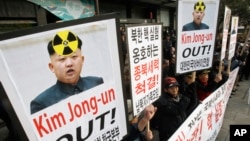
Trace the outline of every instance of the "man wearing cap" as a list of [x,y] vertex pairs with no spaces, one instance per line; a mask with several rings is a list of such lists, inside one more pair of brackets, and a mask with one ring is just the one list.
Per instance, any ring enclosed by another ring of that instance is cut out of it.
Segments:
[[52,86],[44,91],[31,101],[30,106],[31,114],[32,114],[52,105],[70,96],[77,94],[94,87],[103,83],[103,79],[100,77],[91,76],[83,77],[80,76],[81,71],[84,60],[84,56],[82,54],[81,50],[82,42],[79,37],[75,36],[72,32],[68,31],[59,31],[52,41],[49,42],[47,47],[50,57],[50,61],[48,65],[50,70],[54,73],[57,78],[57,83]]
[[155,115],[151,121],[151,128],[154,129],[158,130],[159,134],[160,141],[165,141],[169,139],[172,135],[179,127],[185,120],[187,118],[187,114],[188,106],[190,102],[189,98],[179,93],[179,84],[174,77],[165,77],[163,81],[164,86],[162,95],[161,95],[159,99],[152,104],[156,107],[157,107],[157,111],[156,111]]
[[199,0],[196,4],[195,2],[194,9],[194,10],[192,14],[193,16],[193,21],[189,23],[184,25],[182,29],[182,31],[190,31],[194,30],[209,29],[209,26],[207,24],[203,23],[202,22],[203,18],[205,14],[205,12],[204,12],[206,7],[203,1],[201,0]]
[[206,69],[204,70],[198,71],[197,74],[197,79],[196,83],[197,93],[199,100],[202,101],[217,89],[218,87],[219,82],[223,79],[222,78],[221,74],[217,74],[214,78],[213,80],[209,80],[209,76],[210,70]]

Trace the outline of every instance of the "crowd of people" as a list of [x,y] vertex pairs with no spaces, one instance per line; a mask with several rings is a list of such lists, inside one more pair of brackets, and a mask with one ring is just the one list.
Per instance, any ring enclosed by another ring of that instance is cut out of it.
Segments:
[[[220,47],[216,47],[214,55],[213,64],[211,68],[197,71],[198,72],[191,72],[179,75],[176,75],[175,71],[176,65],[176,40],[175,31],[169,32],[163,33],[162,46],[162,53],[163,57],[162,66],[162,93],[159,99],[145,108],[141,115],[134,117],[130,122],[130,131],[128,135],[123,141],[167,141],[172,135],[200,103],[216,90],[219,87],[226,82],[229,77],[230,71],[238,67],[240,68],[233,91],[234,93],[237,89],[238,81],[248,80],[250,71],[248,66],[250,65],[250,49],[247,44],[245,48],[238,42],[236,46],[235,54],[231,60],[224,59],[222,62],[219,58]],[[4,109],[0,100],[0,106],[1,114],[0,118],[4,119],[10,131],[10,135],[15,134],[7,113]],[[121,35],[122,38],[123,58],[124,65],[126,66],[127,50],[125,35],[123,32]],[[126,98],[130,98],[129,77],[129,73],[125,74],[126,88],[129,94]],[[217,46],[221,45],[219,41]],[[229,66],[229,61],[231,61]]]
[[[220,47],[216,48],[215,51],[212,66],[211,68],[188,73],[179,75],[175,75],[175,58],[176,60],[175,35],[173,31],[173,34],[169,33],[163,34],[164,36],[162,42],[162,51],[163,56],[162,67],[162,93],[159,99],[150,105],[154,107],[158,110],[152,111],[153,116],[148,120],[150,125],[150,131],[154,134],[149,139],[145,133],[146,127],[143,129],[137,130],[140,136],[140,141],[167,141],[171,136],[186,119],[193,111],[198,105],[218,88],[228,80],[230,72],[234,69],[238,67],[240,68],[233,90],[230,97],[231,98],[234,93],[237,89],[237,86],[239,86],[238,81],[248,80],[250,71],[248,66],[250,62],[250,48],[247,44],[243,49],[243,45],[239,43],[236,44],[235,54],[232,59],[229,60],[227,59],[228,53],[223,61],[220,60]],[[231,62],[229,67],[229,61]],[[216,45],[220,46],[221,44]]]

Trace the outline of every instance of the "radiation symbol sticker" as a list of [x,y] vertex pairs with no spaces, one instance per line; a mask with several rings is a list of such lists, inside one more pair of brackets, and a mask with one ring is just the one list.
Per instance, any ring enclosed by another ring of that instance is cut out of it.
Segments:
[[53,49],[54,49],[57,54],[65,56],[69,55],[77,50],[78,46],[78,40],[76,36],[71,32],[67,30],[65,31],[61,31],[56,34],[52,42]]
[[195,8],[195,10],[198,11],[204,11],[206,7],[205,6],[203,1],[201,0],[200,0],[196,3]]

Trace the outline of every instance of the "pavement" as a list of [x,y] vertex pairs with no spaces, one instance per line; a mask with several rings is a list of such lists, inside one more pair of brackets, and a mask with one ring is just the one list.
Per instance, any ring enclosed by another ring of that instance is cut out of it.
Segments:
[[216,139],[216,141],[230,141],[230,125],[240,124],[241,125],[250,125],[250,102],[248,105],[248,92],[245,96],[247,90],[250,88],[250,80],[245,80],[238,82],[239,86],[238,85],[237,89],[233,94],[229,100],[227,106],[224,117],[223,122],[223,124],[219,133]]
[[[248,95],[245,96],[245,92],[250,88],[250,80],[244,80],[240,82],[238,82],[239,85],[236,92],[233,92],[234,95],[229,99],[225,113],[224,117],[223,124],[219,133],[216,139],[216,141],[230,141],[230,125],[239,124],[243,124],[245,125],[250,124],[250,104],[248,104]],[[0,141],[11,141],[9,140],[4,140],[4,138],[6,138],[8,134],[8,130],[5,125],[3,121],[0,118]]]

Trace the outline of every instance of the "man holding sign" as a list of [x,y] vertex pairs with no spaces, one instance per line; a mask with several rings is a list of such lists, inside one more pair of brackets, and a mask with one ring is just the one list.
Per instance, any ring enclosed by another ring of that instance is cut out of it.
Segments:
[[190,103],[190,99],[184,95],[180,94],[179,91],[179,84],[175,78],[173,77],[165,77],[163,81],[163,92],[159,99],[155,102],[152,104],[157,107],[157,110],[155,115],[152,119],[151,125],[152,129],[155,129],[159,131],[159,137],[161,141],[164,141],[169,139],[172,135],[186,119],[187,118],[187,114],[189,110],[188,108]]

